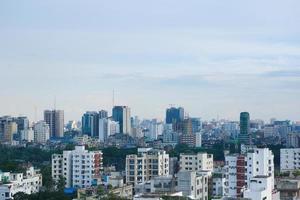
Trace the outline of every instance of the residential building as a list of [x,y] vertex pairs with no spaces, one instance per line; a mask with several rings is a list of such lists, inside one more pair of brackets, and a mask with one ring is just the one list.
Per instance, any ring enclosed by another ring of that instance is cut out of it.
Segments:
[[45,110],[44,113],[44,120],[49,126],[50,134],[50,138],[59,138],[64,136],[64,111],[62,110]]
[[126,156],[126,183],[130,183],[135,184],[146,182],[146,181],[151,180],[152,177],[159,176],[169,175],[169,156],[164,150],[160,150],[149,148],[140,148],[138,149],[138,153],[136,156],[135,154],[129,155]]
[[286,148],[284,149],[280,149],[280,171],[282,172],[298,170],[300,169],[300,148]]
[[16,193],[21,192],[27,194],[31,194],[39,192],[42,186],[42,176],[39,171],[40,170],[36,170],[32,167],[31,167],[26,170],[25,176],[23,173],[0,172],[0,200],[8,200],[13,199],[13,197]]
[[100,176],[100,172],[103,166],[102,163],[102,151],[90,151],[86,150],[84,146],[75,146],[75,150],[69,151],[63,151],[63,154],[52,154],[52,177],[55,181],[59,180],[61,176],[65,178],[66,183],[66,187],[82,188],[86,188],[97,184],[97,180]]
[[200,152],[196,154],[192,154],[184,153],[180,154],[180,170],[183,171],[207,171],[212,172],[213,170],[213,156],[212,154],[202,153]]
[[40,121],[36,123],[35,123],[33,127],[34,133],[34,141],[37,143],[45,144],[49,139],[50,137],[50,129],[48,124],[44,121]]
[[21,141],[34,142],[34,130],[31,128],[27,128],[29,129],[21,130],[20,135],[20,139]]
[[281,179],[280,177],[280,179],[275,182],[277,182],[276,187],[277,189],[280,193],[280,200],[293,200],[300,199],[300,181],[299,179],[283,178]]
[[183,193],[183,196],[188,197],[192,199],[203,200],[208,200],[208,179],[209,179],[208,175],[201,174],[195,171],[179,171],[177,174],[177,184],[176,191],[179,191]]

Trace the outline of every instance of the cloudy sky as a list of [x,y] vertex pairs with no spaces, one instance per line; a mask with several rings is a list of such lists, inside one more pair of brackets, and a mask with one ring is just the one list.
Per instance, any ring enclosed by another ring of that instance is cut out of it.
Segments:
[[53,108],[54,100],[56,95],[57,108],[65,110],[66,120],[72,119],[79,120],[82,113],[87,110],[111,109],[113,88],[115,92],[115,104],[131,106],[132,114],[147,118],[163,118],[165,109],[170,104],[183,106],[190,116],[197,116],[206,119],[217,118],[238,119],[240,111],[249,111],[252,118],[261,118],[266,120],[270,118],[300,120],[300,0],[153,0],[149,1],[143,0],[31,0],[22,1],[2,0],[0,4],[0,115],[27,115],[33,120],[37,109],[37,119],[41,118],[43,109]]

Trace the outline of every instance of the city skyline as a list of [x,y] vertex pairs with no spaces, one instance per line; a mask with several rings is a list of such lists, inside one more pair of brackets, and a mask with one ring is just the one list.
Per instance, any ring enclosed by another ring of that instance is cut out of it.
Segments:
[[31,120],[35,120],[35,106],[37,110],[37,120],[42,119],[43,110],[52,109],[55,96],[57,100],[57,109],[64,109],[66,120],[79,120],[85,111],[106,109],[111,113],[112,103],[112,91],[115,90],[115,105],[128,105],[132,110],[132,116],[137,115],[143,118],[164,118],[166,108],[171,104],[184,107],[190,116],[200,117],[206,120],[219,117],[238,120],[240,111],[250,112],[252,120],[257,118],[268,120],[272,117],[280,119],[300,120],[299,96],[300,70],[299,12],[300,2],[296,0],[281,1],[244,1],[232,0],[228,2],[210,1],[159,1],[143,2],[135,0],[123,1],[53,1],[38,1],[30,0],[25,2],[1,1],[0,6],[0,70],[5,73],[0,79],[1,102],[0,107],[0,115],[27,115]]

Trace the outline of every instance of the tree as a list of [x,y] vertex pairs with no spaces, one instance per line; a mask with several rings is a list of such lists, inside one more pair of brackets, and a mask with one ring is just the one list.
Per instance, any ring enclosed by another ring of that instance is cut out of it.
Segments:
[[58,192],[63,192],[65,188],[65,178],[63,176],[59,176],[59,179],[56,184],[56,188]]

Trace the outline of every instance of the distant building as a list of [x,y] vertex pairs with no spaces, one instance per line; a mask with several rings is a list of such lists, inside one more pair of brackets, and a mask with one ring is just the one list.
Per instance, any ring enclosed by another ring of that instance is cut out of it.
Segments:
[[114,121],[110,118],[102,118],[100,119],[99,120],[99,141],[101,142],[105,142],[109,136],[114,135],[119,132],[120,126],[119,128],[119,123]]
[[65,179],[66,183],[66,187],[82,188],[86,188],[98,183],[96,180],[100,178],[100,171],[103,167],[102,160],[102,151],[90,151],[86,150],[84,146],[75,146],[75,150],[69,151],[63,151],[63,154],[52,154],[52,178],[57,182],[61,176]]
[[50,137],[50,129],[48,124],[44,121],[40,121],[36,123],[35,123],[33,127],[34,135],[34,141],[37,143],[45,144],[49,139]]
[[240,129],[239,140],[241,144],[250,144],[251,140],[250,133],[250,116],[248,112],[241,112],[240,115]]
[[59,138],[64,136],[64,111],[62,110],[45,110],[44,113],[44,121],[49,125],[50,135],[51,138]]
[[29,167],[31,168],[27,169],[25,175],[22,173],[0,172],[0,182],[1,180],[0,189],[0,200],[8,200],[13,199],[13,197],[16,193],[21,192],[27,194],[33,194],[39,192],[42,186],[42,176],[39,172],[39,170],[35,170],[33,167]]
[[202,128],[202,125],[201,118],[189,118],[191,119],[192,127],[192,133],[195,133],[193,134],[200,132]]
[[82,117],[82,134],[87,135],[93,137],[98,137],[99,133],[99,114],[97,112],[93,111],[89,111],[85,113],[84,114]]
[[175,107],[171,107],[166,110],[166,124],[170,124],[182,121],[184,120],[184,108],[180,107],[176,108]]
[[114,121],[119,122],[120,129],[120,133],[125,134],[131,135],[131,112],[129,107],[125,106],[114,106],[112,112],[112,117]]

